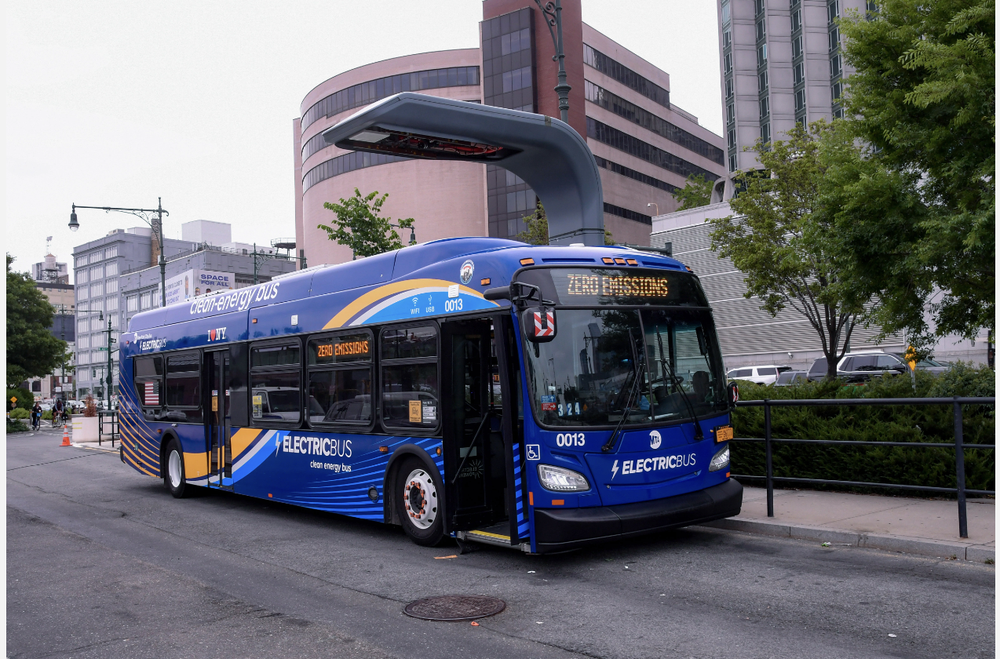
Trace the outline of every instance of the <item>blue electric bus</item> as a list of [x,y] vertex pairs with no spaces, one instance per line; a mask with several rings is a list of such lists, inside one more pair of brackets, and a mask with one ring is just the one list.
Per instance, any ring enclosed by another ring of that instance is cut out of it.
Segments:
[[435,545],[447,537],[546,553],[736,515],[742,506],[742,488],[729,474],[730,399],[711,310],[696,276],[675,259],[620,247],[534,246],[502,239],[460,238],[432,242],[343,264],[301,270],[252,287],[212,294],[136,315],[121,338],[120,398],[121,460],[142,473],[162,479],[173,496],[182,497],[200,486],[398,525],[418,544]]

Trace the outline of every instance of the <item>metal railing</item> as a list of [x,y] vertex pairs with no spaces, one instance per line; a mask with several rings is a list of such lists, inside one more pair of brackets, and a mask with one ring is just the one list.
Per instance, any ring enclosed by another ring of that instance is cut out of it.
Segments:
[[119,439],[119,435],[118,412],[114,410],[106,411],[101,409],[98,413],[98,444],[101,445],[104,439],[110,439],[112,448],[116,439]]
[[[775,482],[810,484],[832,484],[862,487],[885,488],[953,494],[957,495],[960,537],[968,538],[966,499],[966,494],[995,495],[995,490],[977,490],[967,489],[965,483],[965,449],[995,449],[995,444],[963,444],[962,405],[974,404],[995,405],[995,397],[953,397],[946,398],[818,399],[773,400],[738,401],[737,407],[763,407],[765,438],[733,438],[734,442],[765,442],[765,476],[732,474],[734,478],[751,479],[762,479],[766,482],[767,498],[767,517],[774,517],[773,491]],[[932,448],[953,447],[955,452],[956,472],[956,487],[952,488],[899,484],[790,477],[774,477],[773,470],[772,452],[774,443],[793,444],[863,446],[885,447],[890,446],[917,448]],[[790,439],[772,438],[771,408],[778,407],[819,406],[856,406],[899,405],[952,405],[954,414],[954,442],[914,442]]]

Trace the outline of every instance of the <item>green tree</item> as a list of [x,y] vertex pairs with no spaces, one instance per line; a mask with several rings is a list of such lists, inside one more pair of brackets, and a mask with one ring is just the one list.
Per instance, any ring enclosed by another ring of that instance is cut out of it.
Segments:
[[676,191],[673,195],[680,204],[677,210],[683,210],[692,209],[710,204],[712,189],[715,182],[706,180],[703,174],[696,175],[692,174],[687,177],[685,187]]
[[[521,219],[525,224],[526,229],[516,235],[515,240],[534,245],[549,245],[549,233],[547,219],[544,207],[539,200],[532,215],[525,216]],[[611,245],[616,244],[610,231],[605,228],[605,245]]]
[[50,373],[60,364],[67,346],[66,342],[54,337],[49,330],[53,320],[54,308],[26,273],[15,273],[11,269],[14,258],[7,254],[6,291],[6,333],[7,385],[16,386],[28,378],[44,376]]
[[828,160],[839,158],[861,159],[858,151],[830,149],[824,141],[847,140],[829,124],[819,121],[806,129],[798,125],[787,133],[788,139],[764,145],[759,141],[755,147],[763,171],[736,172],[735,182],[743,191],[729,203],[736,215],[710,220],[712,247],[720,256],[730,259],[745,276],[746,298],[759,297],[762,308],[773,316],[787,307],[804,316],[816,332],[828,364],[827,378],[836,377],[836,365],[844,352],[856,323],[864,313],[867,297],[857,289],[843,286],[838,262],[829,257],[839,239],[834,222],[820,205]]
[[[331,239],[340,244],[351,248],[355,256],[367,257],[402,248],[403,244],[398,233],[393,228],[391,218],[382,217],[379,213],[389,193],[380,195],[376,190],[363,197],[356,187],[353,198],[341,198],[338,203],[324,202],[324,208],[334,211],[335,217],[329,225],[319,224],[318,228],[325,230]],[[413,218],[396,220],[395,224],[401,228],[411,228],[414,222]]]
[[[860,139],[875,147],[872,158],[900,176],[920,176],[917,192],[924,211],[907,221],[884,225],[879,217],[867,214],[862,204],[841,213],[841,226],[851,229],[844,243],[854,255],[850,276],[860,287],[882,288],[877,320],[888,331],[907,329],[911,336],[929,334],[923,311],[930,306],[939,335],[955,331],[970,338],[983,328],[995,329],[995,0],[877,0],[877,10],[866,16],[854,14],[840,23],[846,39],[845,60],[857,70],[849,79],[845,106]],[[880,194],[880,181],[857,180],[852,187],[857,200]],[[940,292],[942,299],[928,306],[929,301]],[[891,245],[891,258],[882,250]]]

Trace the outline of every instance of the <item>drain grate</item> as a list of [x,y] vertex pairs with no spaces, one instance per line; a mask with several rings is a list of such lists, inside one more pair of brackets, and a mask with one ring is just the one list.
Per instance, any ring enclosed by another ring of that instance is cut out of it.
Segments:
[[446,595],[417,600],[406,605],[403,610],[406,615],[421,619],[435,621],[459,621],[472,620],[497,614],[505,609],[505,602],[495,597],[472,595]]

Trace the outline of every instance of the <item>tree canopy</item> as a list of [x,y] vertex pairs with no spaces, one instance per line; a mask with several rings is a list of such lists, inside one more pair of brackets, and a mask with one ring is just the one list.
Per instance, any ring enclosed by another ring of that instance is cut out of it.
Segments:
[[823,205],[826,175],[832,164],[860,159],[859,152],[850,148],[851,137],[838,127],[819,120],[807,129],[799,125],[787,133],[788,139],[767,144],[757,143],[756,149],[763,171],[737,172],[734,178],[740,193],[729,202],[735,214],[724,218],[710,219],[712,247],[720,256],[730,259],[745,276],[746,298],[759,297],[762,308],[773,316],[787,307],[804,316],[816,332],[828,364],[828,377],[836,377],[836,364],[844,352],[856,323],[864,313],[867,296],[856,288],[843,285],[840,263],[833,257],[839,238],[834,220]]
[[[381,216],[381,208],[389,194],[373,191],[364,197],[356,187],[353,198],[341,198],[338,203],[325,202],[324,207],[332,211],[336,215],[329,225],[319,224],[318,228],[325,230],[331,239],[340,244],[351,248],[355,256],[368,257],[404,247],[399,235],[392,226],[392,219]],[[395,220],[394,225],[400,228],[411,228],[414,222],[413,218]]]
[[54,308],[26,273],[13,272],[11,268],[14,258],[7,254],[6,291],[6,363],[7,367],[6,384],[16,386],[28,378],[44,376],[52,372],[61,363],[67,346],[66,342],[54,337],[49,330],[53,321]]
[[[884,168],[884,176],[874,178],[846,173],[851,192],[841,198],[855,202],[840,210],[837,222],[844,231],[843,257],[857,286],[880,291],[876,319],[886,331],[906,329],[911,337],[930,341],[931,328],[925,323],[924,310],[930,307],[938,336],[955,331],[970,338],[983,328],[995,329],[995,0],[878,0],[876,11],[866,16],[854,14],[840,23],[846,39],[845,58],[857,71],[847,81],[846,108],[858,139],[874,148],[869,158]],[[885,184],[894,177],[915,179],[912,192],[918,200],[904,200],[913,215],[888,222],[867,208],[867,198],[887,200]]]
[[706,180],[703,174],[692,174],[687,177],[685,187],[672,193],[675,199],[681,203],[677,210],[685,210],[708,205],[711,199],[711,195],[714,182]]

